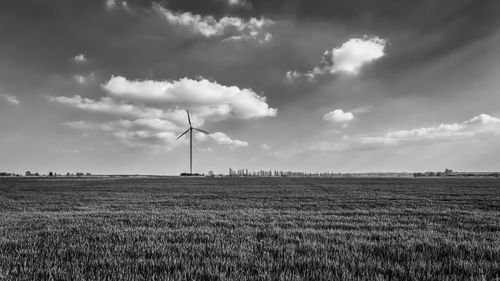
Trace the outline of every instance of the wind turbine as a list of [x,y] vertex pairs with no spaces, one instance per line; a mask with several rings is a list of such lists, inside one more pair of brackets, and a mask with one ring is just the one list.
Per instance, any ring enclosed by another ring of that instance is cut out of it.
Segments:
[[185,135],[185,134],[189,132],[190,144],[190,175],[192,175],[192,152],[193,134],[193,130],[197,130],[198,131],[207,134],[211,134],[207,132],[198,128],[193,128],[191,122],[189,112],[190,111],[186,110],[189,124],[189,128],[183,133],[179,136],[176,138],[178,139]]

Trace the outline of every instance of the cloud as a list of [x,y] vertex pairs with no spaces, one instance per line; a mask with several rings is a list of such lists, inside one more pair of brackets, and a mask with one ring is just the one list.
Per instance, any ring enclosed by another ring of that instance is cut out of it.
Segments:
[[263,44],[271,41],[273,37],[271,33],[267,32],[262,36],[261,36],[258,38],[254,36],[250,35],[242,35],[232,36],[224,39],[223,41],[239,41],[258,40],[259,44]]
[[246,147],[249,145],[248,142],[239,140],[234,140],[224,133],[220,132],[216,132],[208,135],[204,134],[197,134],[196,136],[198,140],[203,141],[211,140],[220,145],[223,145],[228,147],[231,149]]
[[161,6],[158,4],[154,4],[153,8],[164,16],[168,23],[175,26],[179,26],[208,38],[212,37],[231,38],[231,40],[243,40],[254,39],[260,42],[268,42],[272,37],[270,33],[263,30],[274,23],[272,20],[264,18],[259,19],[251,17],[248,21],[241,18],[224,16],[218,20],[212,16],[204,16],[187,12],[174,12]]
[[380,136],[364,137],[360,139],[360,144],[371,145],[396,145],[408,143],[425,142],[434,142],[453,141],[466,139],[480,135],[487,134],[500,135],[500,119],[486,114],[481,114],[461,123],[452,123],[406,130],[401,130],[390,132]]
[[102,123],[97,123],[86,121],[81,121],[67,122],[63,124],[67,126],[78,129],[87,130],[93,130],[114,131],[118,129],[145,130],[157,131],[160,132],[165,130],[170,131],[179,130],[179,126],[169,121],[156,118],[150,118],[148,119],[137,119],[132,121],[123,119],[114,121],[110,121]]
[[116,0],[106,0],[106,4],[105,2],[107,8],[109,9],[113,9],[117,7],[117,5]]
[[[176,124],[185,125],[186,121],[186,114],[185,110],[176,108],[162,109],[155,108],[142,105],[130,104],[118,101],[108,97],[102,97],[101,99],[97,100],[86,98],[77,95],[73,97],[66,97],[62,96],[49,98],[50,101],[75,107],[89,112],[113,115],[126,118],[137,119],[157,119],[168,120]],[[194,125],[199,126],[203,124],[205,120],[196,114],[192,114],[191,119]]]
[[[102,131],[117,139],[123,144],[130,147],[146,147],[161,148],[169,150],[181,143],[182,143],[182,138],[179,142],[177,132],[184,130],[185,128],[167,120],[151,118],[152,119],[122,120],[111,121],[100,123],[85,121],[64,122],[65,126],[80,130],[91,131]],[[198,141],[205,142],[211,142],[219,145],[228,147],[232,149],[249,146],[246,141],[234,140],[224,133],[220,132],[212,133],[208,135],[194,131],[194,136]]]
[[248,8],[252,8],[252,7],[251,3],[246,0],[227,0],[227,4],[231,7],[240,7],[248,9]]
[[86,62],[87,60],[86,56],[85,55],[81,53],[81,54],[76,55],[73,59],[75,62],[79,63]]
[[14,96],[9,94],[4,93],[0,93],[0,98],[4,99],[6,101],[11,104],[18,105],[20,104],[20,102],[17,97]]
[[301,154],[315,152],[377,149],[401,147],[412,145],[421,145],[437,143],[443,143],[459,141],[476,140],[481,140],[483,136],[489,135],[496,136],[500,135],[500,118],[495,117],[485,114],[480,114],[470,119],[460,123],[451,123],[413,129],[393,131],[379,136],[350,136],[344,135],[340,138],[334,140],[299,143],[288,149],[275,151],[269,154],[277,158],[287,160]]
[[[121,119],[100,123],[95,123],[87,121],[81,121],[65,123],[66,126],[82,130],[92,130],[101,131],[119,139],[121,143],[132,147],[151,146],[158,147],[173,146],[177,143],[176,138],[186,127],[186,111],[182,108],[189,108],[193,126],[201,126],[207,121],[214,122],[229,119],[251,119],[272,116],[276,116],[277,110],[269,107],[265,98],[258,95],[250,89],[241,89],[235,86],[225,86],[205,79],[195,80],[185,78],[175,81],[132,81],[120,76],[114,76],[101,87],[109,94],[99,99],[84,98],[78,95],[71,97],[60,96],[48,98],[53,102],[70,106],[86,111],[116,116]],[[224,133],[217,132],[205,137],[219,144],[234,148],[248,146],[247,141],[233,140]]]
[[339,72],[354,75],[358,75],[362,67],[362,66],[380,58],[385,55],[385,47],[387,43],[387,40],[376,37],[366,37],[362,38],[353,38],[342,44],[341,46],[325,51],[322,59],[318,66],[315,67],[311,70],[304,73],[295,70],[286,72],[286,81],[291,82],[299,79],[304,78],[308,81],[314,81],[320,76],[331,75]]
[[109,11],[121,8],[126,11],[129,12],[130,10],[128,2],[124,1],[114,0],[106,0],[105,3],[106,7]]
[[94,73],[91,73],[87,75],[80,75],[78,74],[73,77],[75,81],[77,81],[79,84],[84,85],[90,82],[95,80],[95,76]]
[[294,81],[299,79],[305,75],[295,70],[293,71],[291,71],[291,70],[286,72],[285,80],[290,83],[294,82]]
[[122,120],[103,122],[98,123],[89,121],[77,121],[64,123],[65,126],[80,130],[91,131],[101,131],[116,139],[121,143],[129,147],[138,147],[157,148],[169,150],[173,148],[179,142],[175,141],[177,137],[174,131],[179,128],[175,125],[168,121],[159,119],[139,119],[131,121],[122,119]]
[[50,101],[72,106],[90,112],[97,112],[129,117],[144,118],[159,118],[164,117],[168,114],[163,110],[152,108],[148,108],[144,106],[122,103],[117,102],[109,97],[104,97],[99,100],[95,100],[87,98],[83,98],[76,94],[74,97],[66,97],[62,96],[56,97],[50,97]]
[[274,116],[277,114],[277,109],[270,108],[266,101],[266,98],[258,95],[251,89],[241,89],[235,86],[225,86],[205,79],[197,80],[185,78],[175,81],[152,81],[154,80],[132,81],[120,76],[114,76],[102,86],[109,94],[115,98],[123,100],[128,100],[140,103],[149,103],[157,105],[166,106],[172,105],[191,108],[196,115],[203,118],[207,118],[215,120],[235,118],[238,119],[247,119]]
[[344,123],[352,121],[354,118],[354,116],[352,112],[345,112],[341,109],[337,109],[335,110],[330,112],[324,115],[323,118],[324,120],[334,122],[340,123]]

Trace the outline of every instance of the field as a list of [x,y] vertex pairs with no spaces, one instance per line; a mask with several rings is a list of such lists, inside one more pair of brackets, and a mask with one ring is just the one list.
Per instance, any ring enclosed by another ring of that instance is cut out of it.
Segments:
[[39,179],[5,179],[0,179],[0,280],[500,280],[500,179],[406,178],[394,179],[232,178]]

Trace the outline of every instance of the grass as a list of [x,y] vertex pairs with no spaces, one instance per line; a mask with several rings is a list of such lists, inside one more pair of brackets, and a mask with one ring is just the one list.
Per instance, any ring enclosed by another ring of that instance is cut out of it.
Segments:
[[0,280],[500,280],[500,179],[399,179],[223,178],[173,178],[95,179],[0,179]]

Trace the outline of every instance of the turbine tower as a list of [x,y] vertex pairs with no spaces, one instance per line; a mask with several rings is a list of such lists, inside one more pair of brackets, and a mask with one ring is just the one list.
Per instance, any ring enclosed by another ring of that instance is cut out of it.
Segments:
[[196,130],[203,133],[208,134],[210,134],[209,133],[205,131],[198,128],[193,128],[191,122],[189,112],[190,111],[186,110],[189,124],[189,128],[176,139],[178,139],[185,135],[185,134],[189,132],[190,144],[190,175],[192,175],[192,152],[193,134],[193,130]]

